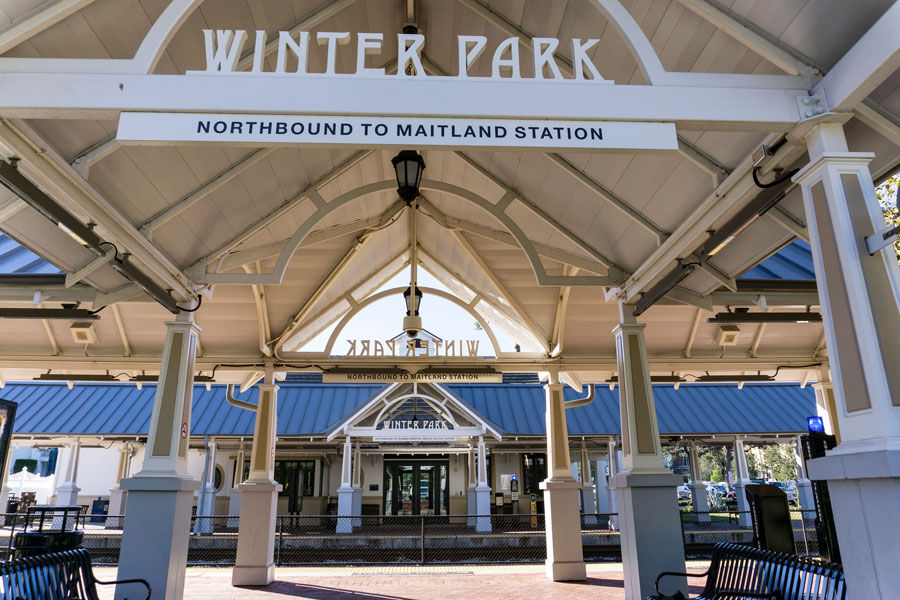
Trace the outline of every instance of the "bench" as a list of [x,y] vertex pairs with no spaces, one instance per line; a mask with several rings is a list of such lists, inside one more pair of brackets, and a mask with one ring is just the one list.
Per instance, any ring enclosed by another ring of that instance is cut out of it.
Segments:
[[706,585],[696,600],[742,600],[747,599],[776,600],[844,600],[846,593],[844,575],[841,566],[786,554],[762,550],[749,546],[719,542],[714,549],[709,570],[702,574],[692,574],[668,572],[661,573],[656,580],[656,596],[650,596],[648,600],[671,598],[678,600],[686,598],[680,591],[673,596],[662,595],[659,590],[660,580],[668,576],[695,577],[706,577]]
[[98,581],[94,576],[88,552],[84,548],[15,559],[5,562],[0,562],[0,598],[11,600],[99,600],[95,584],[110,585],[121,583],[133,583],[143,585],[146,589],[146,597],[142,594],[128,597],[134,600],[149,600],[151,593],[150,585],[144,579],[134,579],[111,582]]

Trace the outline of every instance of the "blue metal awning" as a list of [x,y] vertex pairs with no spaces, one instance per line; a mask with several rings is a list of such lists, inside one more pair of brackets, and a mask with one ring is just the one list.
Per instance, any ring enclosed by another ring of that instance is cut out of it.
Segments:
[[805,242],[798,239],[785,246],[765,260],[741,275],[740,279],[771,279],[794,280],[815,280],[815,275],[811,247]]
[[[671,386],[655,385],[654,393],[660,430],[662,435],[737,433],[799,433],[806,430],[806,417],[816,414],[814,391],[810,388],[781,384],[745,385],[741,391],[734,385],[682,384],[677,391]],[[148,433],[155,386],[146,384],[140,391],[132,384],[76,384],[71,391],[63,384],[22,383],[8,385],[0,393],[1,398],[19,403],[13,433],[23,435],[144,435]],[[320,436],[381,390],[379,385],[281,384],[278,399],[278,436]],[[495,424],[506,435],[544,435],[544,389],[539,385],[494,384],[490,385],[457,384],[443,386],[487,420]],[[225,401],[225,386],[213,386],[209,392],[201,385],[194,389],[191,432],[196,435],[252,435],[254,414],[231,406]],[[573,435],[612,435],[620,433],[618,392],[598,385],[596,399],[591,405],[567,411],[569,433]],[[255,403],[259,391],[255,387],[241,397]],[[566,399],[574,398],[582,393],[566,388]]]
[[36,254],[25,248],[4,234],[0,233],[0,274],[56,274],[61,273],[59,269]]

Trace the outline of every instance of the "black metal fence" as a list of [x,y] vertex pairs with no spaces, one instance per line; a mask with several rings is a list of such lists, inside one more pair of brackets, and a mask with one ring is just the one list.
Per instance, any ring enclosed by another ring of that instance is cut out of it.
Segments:
[[[454,516],[352,516],[321,515],[311,516],[279,515],[276,520],[275,561],[280,566],[323,565],[422,565],[539,563],[547,559],[544,515],[516,515]],[[753,543],[753,533],[749,523],[749,514],[737,512],[707,513],[681,512],[681,525],[687,558],[708,558],[716,542]],[[192,518],[187,564],[194,566],[230,566],[235,564],[239,518],[235,516],[196,517]],[[581,518],[581,539],[585,560],[591,562],[621,560],[618,518],[617,514],[583,514]],[[123,517],[88,514],[81,525],[84,532],[84,543],[96,564],[117,565],[121,542]],[[797,554],[818,556],[818,547],[815,526],[815,511],[791,511]],[[0,531],[0,559],[5,559],[13,543],[14,532],[22,530],[24,515],[0,515],[4,525]]]

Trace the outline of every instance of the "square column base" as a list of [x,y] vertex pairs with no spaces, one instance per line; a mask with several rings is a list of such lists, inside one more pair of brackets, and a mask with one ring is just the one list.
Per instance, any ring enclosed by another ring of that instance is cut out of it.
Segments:
[[362,501],[363,491],[361,487],[354,487],[352,494],[352,514],[355,518],[352,519],[352,524],[354,528],[361,527],[362,523],[361,514],[362,516]]
[[594,486],[590,484],[584,484],[581,489],[581,506],[585,524],[596,525],[597,521],[596,514],[596,509],[594,503],[595,495]]
[[900,547],[897,543],[896,532],[900,530],[900,450],[882,450],[853,454],[831,455],[807,462],[808,474],[811,479],[827,481],[833,511],[843,567],[847,581],[848,600],[871,600],[895,598],[900,587]]
[[546,570],[548,578],[554,581],[579,581],[587,579],[582,547],[580,515],[578,504],[578,498],[581,484],[573,479],[571,480],[546,480],[539,485],[544,492],[545,524],[547,553]]
[[736,498],[739,512],[738,519],[738,523],[739,527],[752,528],[752,518],[750,512],[750,505],[746,495],[745,486],[752,483],[748,480],[738,480],[735,484]]
[[[183,597],[191,518],[194,494],[200,487],[200,481],[174,476],[146,477],[136,476],[120,481],[120,488],[128,493],[128,509],[125,520],[117,575],[119,579],[144,578],[151,584],[154,600],[179,600]],[[134,584],[123,584],[116,587],[115,600],[121,600],[137,596],[142,587]]]
[[[802,511],[815,511],[816,509],[814,495],[811,482],[810,480],[804,478],[797,481],[798,502]],[[813,517],[812,512],[809,517]],[[804,518],[806,518],[806,514],[804,514]]]
[[[681,477],[667,471],[656,473],[626,473],[610,478],[610,484],[617,493],[626,600],[643,600],[655,592],[654,583],[659,573],[664,571],[685,572],[684,545],[676,489],[683,481]],[[662,591],[670,595],[677,589],[687,592],[685,578],[667,578]]]
[[479,516],[475,519],[475,528],[477,532],[483,532],[488,533],[492,531],[491,514],[491,488],[488,486],[477,486],[474,490],[476,514]]
[[105,521],[105,528],[121,528],[124,524],[124,517],[126,506],[127,492],[117,487],[110,490],[110,499],[107,514],[108,515]]
[[77,501],[78,495],[81,490],[80,488],[73,484],[69,483],[70,484],[64,484],[58,487],[56,491],[56,505],[63,506],[72,506],[77,505]]
[[351,487],[341,487],[337,489],[338,501],[338,518],[336,524],[336,533],[353,533],[353,523],[354,519],[350,518],[353,514],[354,489]]
[[467,519],[467,526],[473,527],[476,525],[474,515],[477,515],[477,510],[475,498],[475,486],[470,486],[466,488],[467,514],[469,516]]
[[239,488],[232,490],[229,496],[228,516],[230,517],[227,521],[227,527],[232,528],[239,528],[239,518],[241,506],[241,493]]
[[705,483],[689,483],[688,487],[691,493],[692,505],[694,513],[701,513],[696,515],[697,522],[710,523],[711,519],[709,512],[708,493]]
[[232,586],[257,585],[266,585],[274,581],[274,551],[277,504],[277,494],[283,487],[279,484],[268,482],[249,482],[241,484],[241,506],[236,558],[236,563],[232,573]]

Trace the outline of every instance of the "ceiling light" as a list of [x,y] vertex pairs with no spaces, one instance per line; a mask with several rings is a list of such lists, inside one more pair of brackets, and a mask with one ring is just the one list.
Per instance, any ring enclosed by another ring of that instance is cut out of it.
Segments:
[[394,157],[392,160],[398,185],[398,195],[409,205],[418,197],[420,184],[425,165],[424,159],[418,152],[410,150],[404,150]]

